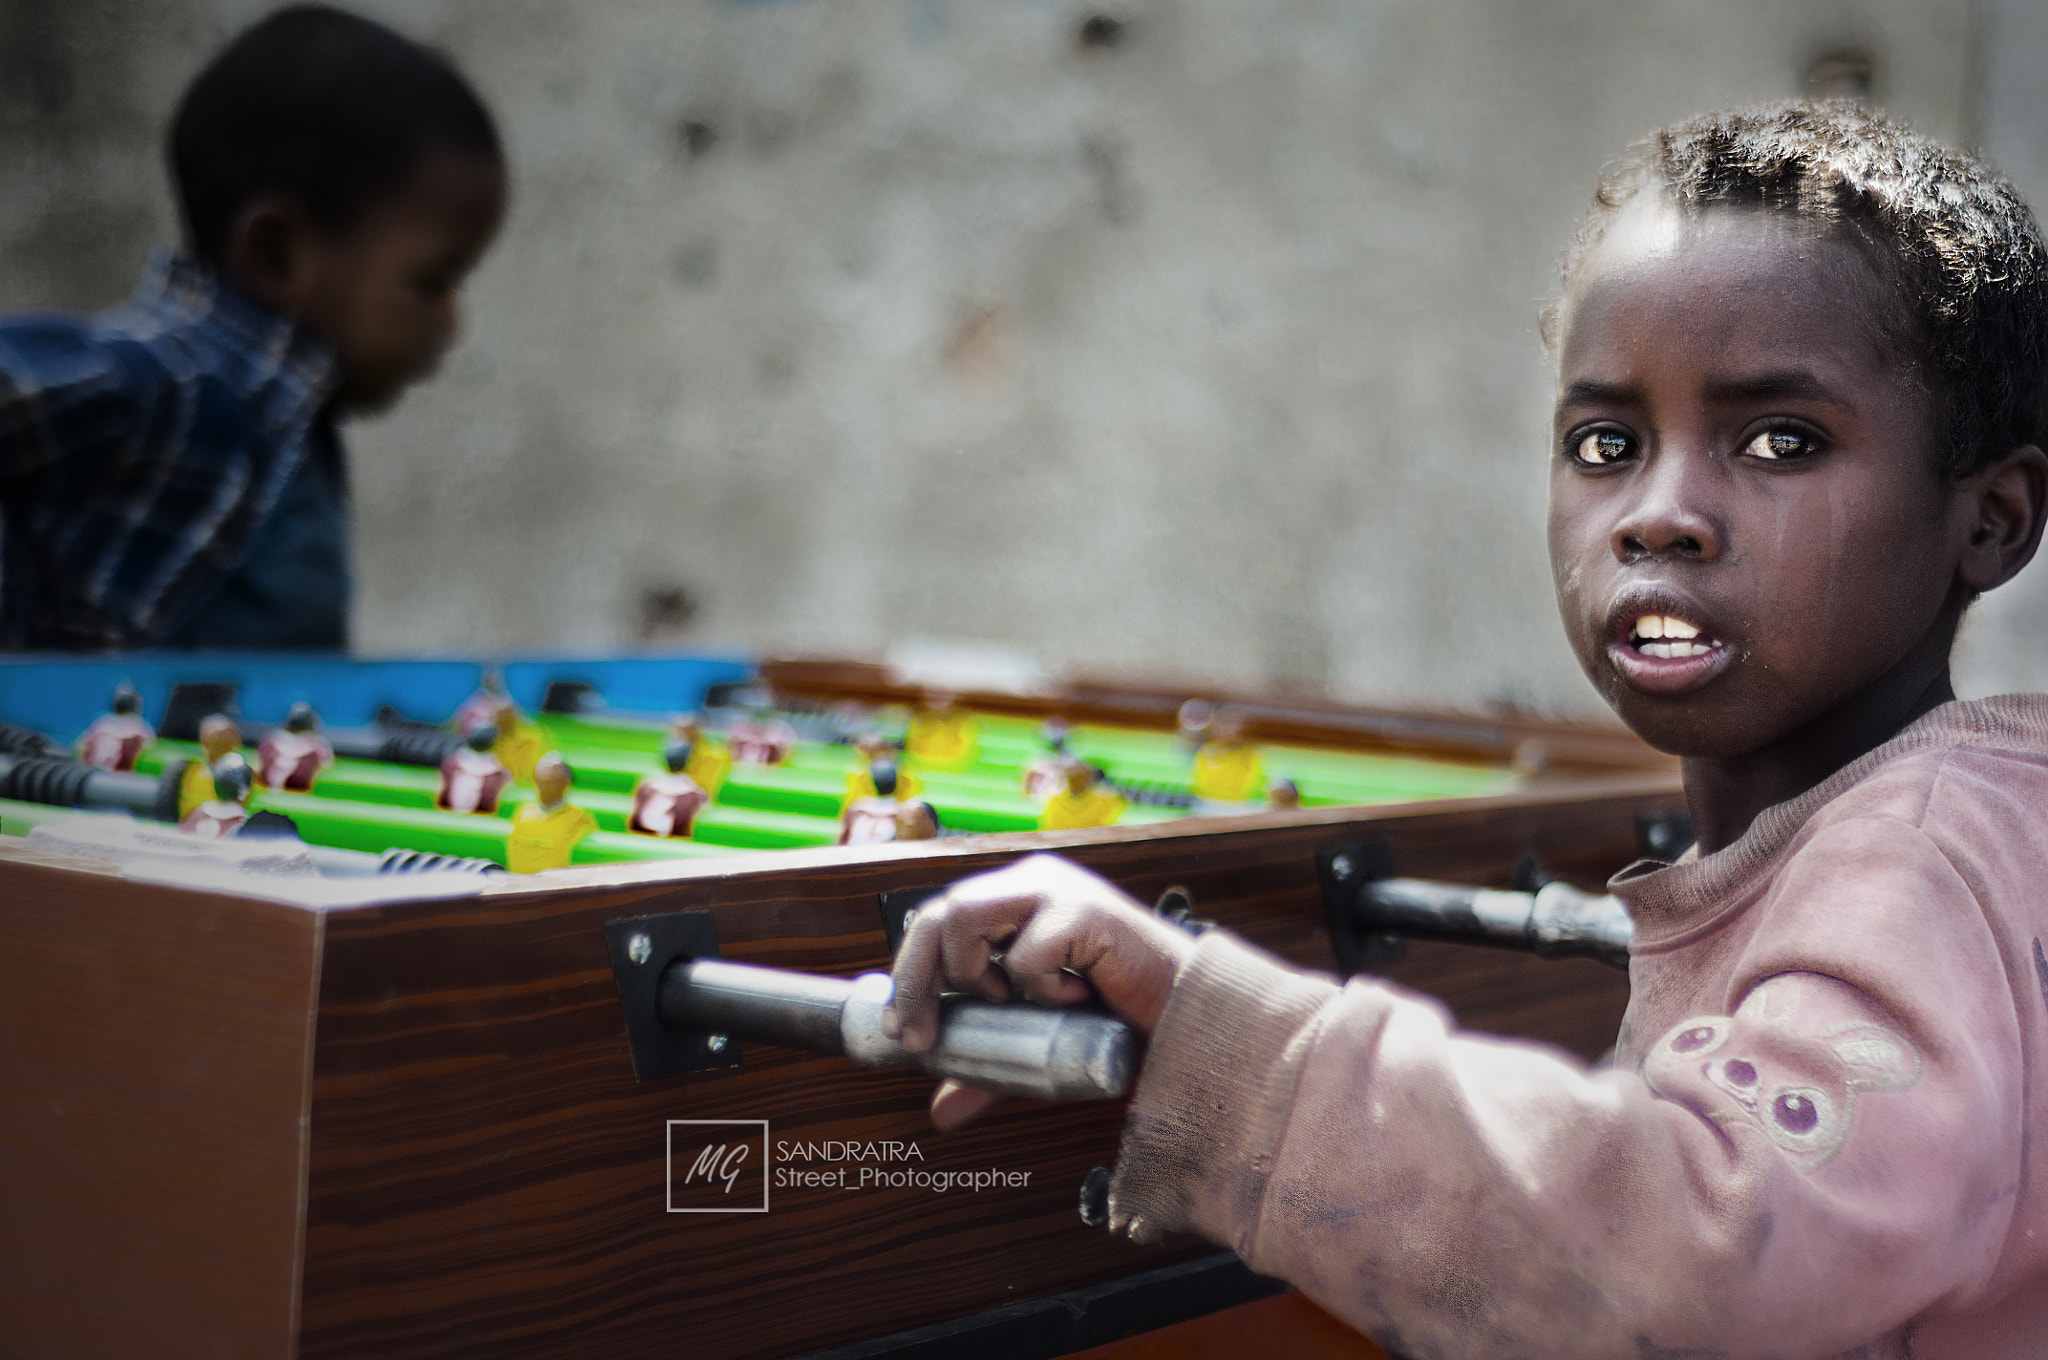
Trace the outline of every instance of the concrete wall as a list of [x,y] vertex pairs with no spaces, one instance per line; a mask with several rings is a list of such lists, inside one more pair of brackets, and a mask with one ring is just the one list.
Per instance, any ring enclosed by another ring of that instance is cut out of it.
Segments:
[[[1817,55],[1850,48],[1874,59],[1876,99],[1945,136],[2027,146],[2040,182],[2048,100],[2035,76],[2048,36],[2020,0],[1117,0],[1096,11],[1064,0],[434,0],[362,7],[452,51],[500,113],[516,167],[514,216],[470,291],[470,332],[442,375],[386,418],[354,427],[362,649],[466,653],[633,644],[649,593],[682,589],[699,604],[682,643],[867,654],[915,636],[1014,645],[1056,670],[1190,675],[1403,702],[1597,710],[1556,625],[1541,536],[1550,376],[1535,325],[1564,238],[1606,160],[1651,126],[1713,104],[1801,91]],[[109,302],[170,223],[154,145],[175,92],[213,43],[266,6],[234,0],[13,0],[0,14],[0,306]],[[2048,685],[2048,566],[2022,600],[1988,602],[1969,639],[1965,685]]]

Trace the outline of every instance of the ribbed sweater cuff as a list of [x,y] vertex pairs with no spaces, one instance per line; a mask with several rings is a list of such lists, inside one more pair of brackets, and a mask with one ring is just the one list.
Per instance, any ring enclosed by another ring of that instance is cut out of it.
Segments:
[[1333,979],[1294,971],[1219,930],[1205,935],[1179,973],[1149,1046],[1129,1112],[1110,1196],[1111,1229],[1148,1242],[1167,1232],[1195,1231],[1241,1252],[1254,1226],[1286,1118],[1311,1022],[1321,1007],[1339,993]]

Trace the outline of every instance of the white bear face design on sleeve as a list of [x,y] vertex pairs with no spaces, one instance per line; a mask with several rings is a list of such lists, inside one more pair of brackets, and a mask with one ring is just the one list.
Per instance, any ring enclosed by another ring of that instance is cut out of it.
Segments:
[[1702,1016],[1684,1020],[1667,1032],[1646,1061],[1644,1075],[1659,1092],[1702,1106],[1719,1122],[1744,1115],[1801,1168],[1812,1171],[1833,1158],[1847,1141],[1853,1122],[1857,1097],[1861,1092],[1905,1089],[1920,1080],[1921,1056],[1905,1038],[1881,1023],[1857,1021],[1814,1030],[1799,1026],[1796,974],[1770,979],[1750,993],[1732,1016]]

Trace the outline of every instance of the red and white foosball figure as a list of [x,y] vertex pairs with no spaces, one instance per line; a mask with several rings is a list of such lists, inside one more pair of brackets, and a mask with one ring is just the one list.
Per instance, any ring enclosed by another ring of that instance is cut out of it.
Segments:
[[308,703],[300,701],[292,705],[282,727],[267,733],[259,743],[256,770],[258,784],[263,787],[294,792],[310,792],[317,777],[335,759],[332,747],[319,732],[320,719]]
[[842,815],[838,845],[863,845],[936,838],[940,829],[936,812],[929,803],[918,799],[898,798],[898,773],[892,761],[878,760],[872,765],[870,773],[877,791],[877,796],[852,800]]
[[779,765],[787,758],[797,739],[794,729],[786,722],[775,717],[763,710],[732,728],[727,737],[728,750],[736,763]]
[[1023,770],[1022,785],[1024,794],[1042,807],[1066,788],[1069,759],[1067,745],[1071,729],[1063,719],[1055,717],[1046,720],[1040,731],[1048,747],[1046,752],[1031,760]]
[[687,838],[691,835],[695,818],[710,801],[710,796],[687,772],[694,754],[692,743],[678,741],[670,744],[663,753],[667,772],[642,779],[635,788],[628,827],[631,831],[655,836]]
[[465,747],[452,753],[442,761],[436,806],[442,810],[464,813],[494,814],[505,789],[512,781],[511,774],[493,752],[498,735],[494,726],[483,724],[472,729],[467,736]]
[[498,728],[500,711],[512,702],[505,689],[501,674],[495,668],[484,671],[479,688],[464,699],[452,715],[451,722],[456,734],[465,738],[478,727],[486,725]]
[[178,830],[203,838],[218,839],[234,835],[248,819],[247,802],[251,792],[253,778],[251,768],[238,752],[230,752],[214,765],[211,771],[212,797],[198,805],[178,823]]
[[155,738],[155,731],[140,715],[140,695],[132,686],[124,682],[114,692],[110,712],[94,720],[80,738],[79,757],[83,764],[114,771],[132,771],[141,753]]

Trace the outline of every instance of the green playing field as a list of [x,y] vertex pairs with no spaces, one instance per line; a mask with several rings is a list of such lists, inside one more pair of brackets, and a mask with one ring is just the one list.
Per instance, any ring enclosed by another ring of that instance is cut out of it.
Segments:
[[[543,714],[536,720],[549,746],[560,751],[576,773],[572,801],[592,813],[599,828],[576,846],[575,864],[678,859],[834,844],[851,777],[863,766],[860,754],[844,743],[799,742],[780,766],[736,764],[714,803],[698,814],[691,839],[656,838],[626,830],[634,786],[661,768],[659,754],[669,732],[656,722]],[[434,807],[439,773],[431,768],[341,758],[322,774],[313,793],[258,792],[250,807],[287,815],[311,844],[378,853],[396,848],[504,861],[509,818],[532,790],[512,788],[494,815],[449,813]],[[1498,793],[1511,786],[1515,776],[1502,766],[1307,747],[1265,746],[1261,755],[1266,776],[1292,779],[1306,807],[1385,804]],[[922,769],[906,760],[948,831],[1020,832],[1038,827],[1039,807],[1023,793],[1023,771],[1048,751],[1039,723],[983,714],[978,720],[978,754],[972,766],[956,771]],[[1077,727],[1067,736],[1066,751],[1103,769],[1112,783],[1140,793],[1123,813],[1123,824],[1258,809],[1260,803],[1175,806],[1189,800],[1192,759],[1172,733],[1109,727]],[[15,834],[72,810],[0,800],[0,833]],[[196,746],[160,741],[143,755],[137,770],[154,774],[200,754]]]

